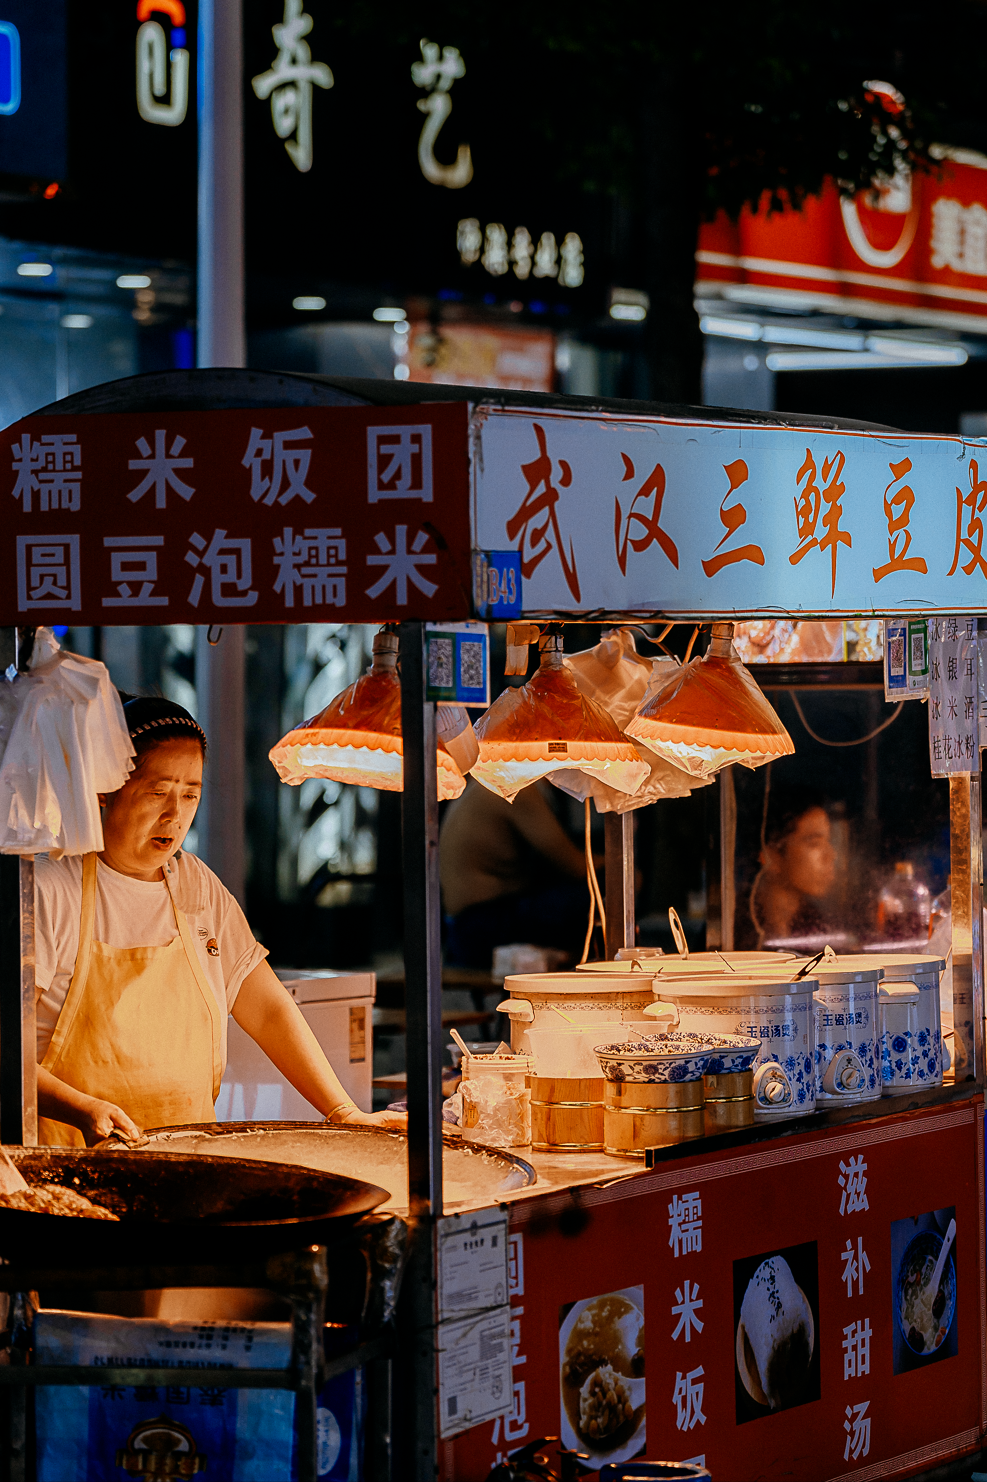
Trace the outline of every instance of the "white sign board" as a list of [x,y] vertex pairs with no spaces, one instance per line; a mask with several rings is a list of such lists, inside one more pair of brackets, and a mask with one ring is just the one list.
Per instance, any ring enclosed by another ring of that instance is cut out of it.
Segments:
[[508,1299],[508,1215],[506,1210],[491,1208],[461,1216],[455,1215],[443,1217],[438,1222],[438,1313],[440,1322],[503,1305]]
[[483,1421],[491,1420],[508,1412],[512,1402],[510,1335],[510,1306],[506,1304],[473,1317],[441,1323],[438,1330],[438,1359],[440,1436],[443,1440]]
[[951,617],[931,619],[929,623],[929,725],[931,770],[933,776],[978,772],[980,768],[979,734],[978,636],[976,618]]
[[987,610],[987,552],[983,548],[987,502],[987,442],[956,437],[783,427],[535,410],[482,408],[473,415],[473,543],[475,550],[520,552],[523,615],[661,612],[686,616],[777,614],[872,616],[932,612],[961,613]]

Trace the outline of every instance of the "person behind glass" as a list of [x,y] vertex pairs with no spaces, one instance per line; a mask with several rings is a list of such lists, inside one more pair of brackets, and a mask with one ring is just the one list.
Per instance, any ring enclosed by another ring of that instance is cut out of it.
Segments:
[[750,914],[757,933],[758,946],[793,942],[825,932],[827,924],[819,904],[830,892],[836,879],[836,853],[832,841],[830,820],[823,795],[812,787],[794,787],[773,789],[770,793],[759,858],[760,868],[751,891]]
[[250,1035],[291,1083],[328,1121],[404,1126],[402,1117],[363,1114],[347,1095],[296,1004],[271,969],[236,900],[206,865],[182,848],[199,803],[207,741],[204,732],[185,709],[163,698],[132,698],[122,708],[136,753],[133,773],[116,793],[100,796],[105,848],[82,857],[38,858],[36,865],[36,960],[39,1142],[90,1147],[113,1132],[133,1141],[147,1128],[216,1121],[214,1105],[225,1068],[229,1014]]

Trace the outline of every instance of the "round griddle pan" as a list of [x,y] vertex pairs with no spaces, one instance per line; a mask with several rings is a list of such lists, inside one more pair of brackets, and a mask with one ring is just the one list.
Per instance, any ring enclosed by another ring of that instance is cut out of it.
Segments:
[[10,1261],[112,1264],[242,1262],[329,1241],[390,1197],[384,1189],[346,1177],[291,1165],[177,1153],[75,1150],[55,1147],[7,1147],[8,1154],[31,1186],[57,1183],[77,1191],[119,1216],[119,1222],[34,1213],[0,1206],[0,1257]]

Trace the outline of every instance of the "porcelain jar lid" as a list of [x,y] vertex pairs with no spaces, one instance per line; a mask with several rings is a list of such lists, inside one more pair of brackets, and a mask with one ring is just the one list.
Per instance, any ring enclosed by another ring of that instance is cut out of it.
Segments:
[[608,997],[625,992],[638,994],[650,990],[652,980],[650,973],[638,971],[632,973],[625,969],[623,973],[594,975],[575,971],[509,975],[504,979],[504,990],[510,997],[523,998],[562,995],[568,998],[582,997],[591,998],[597,996]]
[[661,999],[676,1000],[682,998],[736,999],[743,997],[779,997],[809,995],[820,986],[817,979],[809,977],[796,981],[788,977],[780,978],[735,974],[728,974],[723,976],[690,979],[678,978],[654,982],[655,991]]
[[886,980],[908,979],[914,976],[926,977],[941,973],[945,967],[945,959],[935,956],[906,953],[890,953],[877,952],[862,954],[866,957],[871,957],[883,967]]

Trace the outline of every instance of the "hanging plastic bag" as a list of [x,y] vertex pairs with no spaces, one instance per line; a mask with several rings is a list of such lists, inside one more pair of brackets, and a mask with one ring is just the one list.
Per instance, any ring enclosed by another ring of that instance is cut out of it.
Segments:
[[132,771],[134,751],[118,694],[103,663],[61,651],[50,629],[39,628],[29,674],[0,682],[5,687],[0,714],[4,720],[13,715],[0,764],[0,852],[23,854],[49,852],[54,858],[101,851],[104,844],[97,793],[117,792]]
[[[650,660],[638,654],[632,629],[617,628],[606,631],[597,646],[567,657],[564,661],[582,695],[605,708],[622,733],[648,694],[655,692],[680,668],[676,659]],[[648,770],[634,793],[623,792],[590,773],[567,769],[554,772],[549,780],[568,795],[581,801],[591,797],[599,812],[625,813],[665,798],[686,796],[698,785],[705,784],[626,735],[624,736]]]

